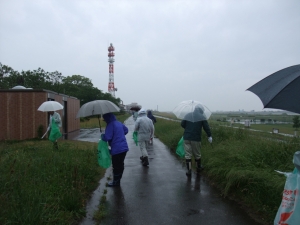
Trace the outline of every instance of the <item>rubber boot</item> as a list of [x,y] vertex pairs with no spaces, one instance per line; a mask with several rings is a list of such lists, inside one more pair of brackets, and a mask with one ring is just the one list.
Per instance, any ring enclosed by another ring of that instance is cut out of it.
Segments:
[[192,167],[191,163],[191,159],[186,159],[186,164],[187,170],[186,174],[189,178],[191,175],[191,165]]
[[197,173],[199,173],[205,168],[201,166],[201,158],[198,159],[194,161],[196,162]]
[[143,155],[142,157],[141,155],[140,159],[143,164],[144,159]]
[[123,174],[117,174],[119,175],[114,175],[113,181],[107,183],[109,184],[106,186],[111,187],[115,187],[120,186],[120,182],[122,175]]
[[142,165],[144,166],[148,166],[149,164],[148,157],[146,156],[147,157],[143,157],[143,160]]

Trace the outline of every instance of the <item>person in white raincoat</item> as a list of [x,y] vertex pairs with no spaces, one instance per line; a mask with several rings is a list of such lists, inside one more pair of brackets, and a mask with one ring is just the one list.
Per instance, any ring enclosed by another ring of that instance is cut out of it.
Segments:
[[138,117],[135,123],[135,128],[134,130],[138,132],[138,139],[141,152],[142,156],[140,158],[142,161],[143,166],[148,166],[149,164],[147,148],[147,145],[152,137],[153,137],[154,132],[154,128],[152,120],[147,117],[146,110],[142,109],[138,111]]
[[[61,127],[62,125],[60,114],[58,114],[58,113],[54,111],[50,111],[49,125],[47,129],[48,132],[50,129],[50,136],[51,134],[52,121],[54,121],[58,127]],[[57,140],[54,142],[53,143],[55,148],[58,149],[58,147]]]

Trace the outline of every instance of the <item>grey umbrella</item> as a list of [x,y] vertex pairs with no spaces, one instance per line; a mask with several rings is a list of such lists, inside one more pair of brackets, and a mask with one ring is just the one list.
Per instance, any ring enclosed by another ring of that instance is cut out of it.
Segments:
[[101,133],[101,126],[99,116],[104,114],[112,112],[116,112],[120,111],[120,108],[112,102],[107,100],[95,100],[90,102],[89,102],[82,105],[77,114],[76,118],[82,117],[86,117],[95,115],[99,115],[98,116],[100,131]]
[[260,81],[249,88],[247,90],[252,92],[258,96],[261,100],[265,108],[270,108],[286,110],[291,112],[300,113],[300,64],[289,67],[285,68],[270,75]]

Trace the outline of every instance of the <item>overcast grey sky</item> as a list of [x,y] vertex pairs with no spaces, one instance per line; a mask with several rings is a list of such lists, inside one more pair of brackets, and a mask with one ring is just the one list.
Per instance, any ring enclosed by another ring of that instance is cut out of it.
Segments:
[[34,70],[40,67],[49,72],[60,71],[64,77],[77,74],[90,78],[95,86],[104,92],[108,92],[108,47],[111,42],[115,48],[114,80],[117,91],[115,96],[122,99],[124,104],[137,102],[147,109],[157,109],[161,111],[171,111],[180,101],[193,99],[204,103],[211,111],[222,110],[262,110],[263,106],[259,98],[254,93],[245,90],[265,77],[281,69],[300,63],[300,0],[197,0],[170,1],[162,0],[133,0],[129,1],[87,0],[0,0],[0,62],[11,67],[15,70]]

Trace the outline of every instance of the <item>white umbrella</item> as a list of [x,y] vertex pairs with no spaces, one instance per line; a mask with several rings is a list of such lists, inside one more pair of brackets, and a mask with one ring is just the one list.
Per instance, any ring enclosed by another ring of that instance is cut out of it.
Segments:
[[90,102],[89,102],[82,105],[77,114],[76,118],[82,117],[86,117],[94,115],[98,115],[98,119],[99,123],[100,131],[102,134],[101,126],[100,122],[99,115],[101,115],[112,112],[119,112],[120,110],[120,108],[112,102],[107,100],[95,100]]
[[204,105],[198,101],[190,100],[186,100],[188,101],[183,101],[174,108],[172,112],[176,115],[177,118],[193,122],[208,120],[211,115],[211,111]]
[[64,108],[63,105],[62,106],[59,102],[55,101],[47,101],[43,103],[42,103],[38,109],[36,110],[44,112],[54,111],[61,110]]

